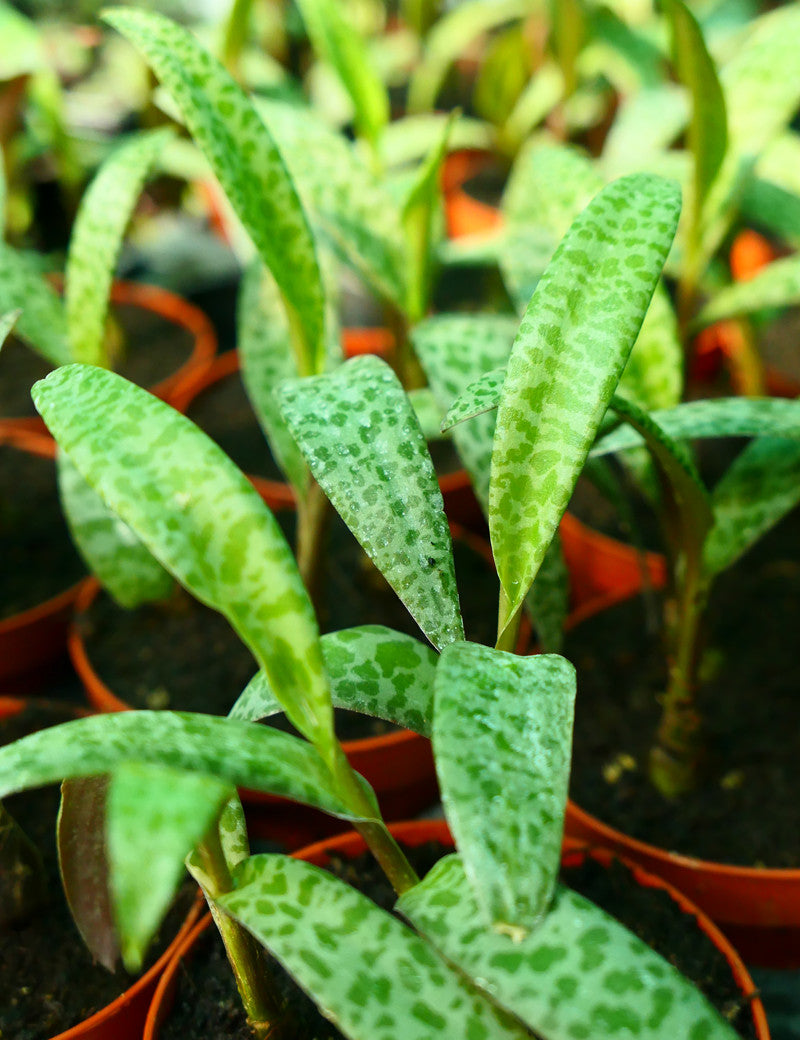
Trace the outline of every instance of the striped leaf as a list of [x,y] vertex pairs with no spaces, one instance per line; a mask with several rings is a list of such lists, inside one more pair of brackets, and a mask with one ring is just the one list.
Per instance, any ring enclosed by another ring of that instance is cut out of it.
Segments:
[[22,311],[15,325],[15,333],[40,355],[55,365],[68,363],[70,358],[65,315],[61,301],[42,276],[40,259],[33,254],[19,251],[0,241],[0,312],[5,313],[14,310]]
[[369,356],[353,359],[332,374],[284,383],[280,397],[284,416],[314,476],[374,563],[387,579],[427,637],[438,648],[464,637],[455,580],[451,538],[439,487],[424,438],[405,392],[389,366],[378,358]]
[[576,685],[574,667],[557,655],[518,656],[471,643],[459,643],[443,650],[436,673],[433,745],[443,804],[484,924],[504,933],[520,936],[535,928],[547,911],[557,881],[570,767],[574,702]]
[[573,891],[559,884],[549,912],[536,930],[515,938],[478,925],[480,909],[459,856],[450,856],[439,862],[423,881],[401,897],[397,908],[437,947],[445,958],[481,984],[494,999],[546,1040],[574,1040],[577,1036],[605,1040],[626,1035],[643,1040],[662,1040],[666,1037],[703,1038],[707,1040],[733,1040],[738,1034],[677,970],[611,917]]
[[72,360],[110,367],[104,341],[109,295],[124,234],[144,184],[161,152],[172,136],[172,131],[161,129],[133,137],[116,149],[103,164],[83,196],[71,233],[65,271],[65,307]]
[[[437,656],[432,649],[412,637],[379,625],[369,625],[322,635],[323,656],[334,706],[382,719],[430,737],[434,682]],[[259,671],[232,707],[229,717],[250,720],[266,718],[282,710],[265,674]]]
[[157,13],[117,7],[106,12],[104,18],[139,49],[180,110],[190,132],[210,164],[246,231],[281,289],[303,360],[303,372],[318,371],[324,354],[325,328],[325,298],[313,235],[304,209],[278,147],[249,99],[223,67],[203,49],[191,33]]
[[460,1037],[484,1040],[522,1040],[528,1034],[520,1024],[498,1009],[457,971],[447,966],[423,939],[367,898],[321,869],[286,856],[254,856],[236,873],[236,890],[218,900],[220,906],[253,934],[282,964],[350,1040],[428,1040]]
[[34,400],[49,428],[82,476],[157,558],[198,600],[222,612],[268,674],[290,720],[332,762],[335,756],[330,698],[324,675],[316,620],[292,555],[277,522],[250,483],[218,446],[181,414],[119,376],[90,366],[76,365],[61,368],[34,386]]
[[632,175],[608,185],[575,220],[539,284],[524,317],[511,354],[498,415],[493,452],[489,519],[492,544],[501,584],[508,599],[508,620],[516,612],[526,595],[559,522],[640,329],[676,229],[680,204],[680,189],[671,182],[645,175]]

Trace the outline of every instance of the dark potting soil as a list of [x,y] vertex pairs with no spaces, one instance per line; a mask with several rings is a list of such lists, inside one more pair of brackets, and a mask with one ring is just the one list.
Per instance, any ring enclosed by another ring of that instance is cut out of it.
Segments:
[[0,573],[0,620],[57,595],[79,580],[86,571],[71,541],[61,509],[53,461],[6,445],[0,445],[0,557],[4,561]]
[[800,664],[796,649],[800,595],[800,562],[796,558],[799,519],[790,516],[745,558],[718,579],[709,608],[704,671],[708,677],[699,694],[699,707],[704,719],[707,751],[698,788],[675,803],[665,800],[646,780],[647,756],[659,716],[657,697],[664,688],[665,666],[659,631],[647,631],[648,618],[659,619],[661,604],[637,598],[598,615],[569,633],[564,653],[577,665],[578,681],[571,794],[575,802],[607,823],[661,847],[706,859],[747,866],[800,868],[800,804],[796,796],[800,755],[797,696],[800,685]]
[[[115,605],[109,597],[102,593],[78,620],[86,642],[88,655],[97,674],[116,695],[138,708],[165,708],[226,714],[257,668],[251,656],[224,618],[178,589],[168,602],[127,611]],[[323,631],[333,631],[364,624],[382,624],[422,639],[424,638],[398,598],[364,554],[342,522],[332,522]],[[493,641],[498,582],[490,565],[469,545],[457,540],[454,545],[457,575],[468,638],[485,643]],[[341,738],[350,739],[386,731],[386,725],[355,715],[351,726],[346,712],[342,717]],[[293,514],[284,514],[284,519],[293,520]]]
[[[148,311],[132,306],[114,307],[113,312],[122,334],[122,352],[113,367],[123,376],[141,386],[148,388],[171,375],[189,358],[193,344],[192,336],[183,329]],[[30,390],[34,382],[46,376],[53,366],[12,335],[4,346],[0,358],[0,417],[14,417],[33,416],[37,414],[30,396]]]
[[[690,979],[746,1039],[755,1035],[747,1004],[733,978],[727,961],[689,916],[680,909],[664,891],[638,887],[625,866],[616,861],[609,870],[589,859],[583,865],[562,870],[562,880],[618,919]],[[202,944],[198,946],[190,964],[183,965],[175,1005],[161,1033],[161,1040],[252,1040],[229,965],[216,929],[208,928]],[[294,1040],[342,1040],[342,1033],[319,1013],[312,1001],[300,990],[285,971],[272,962],[279,991],[288,1007]],[[392,911],[396,896],[370,855],[365,854],[351,860],[332,856],[327,869],[366,895],[385,910]],[[414,848],[404,850],[421,877],[449,850],[434,842]]]
[[[0,1037],[16,1040],[48,1040],[98,1011],[123,993],[135,980],[120,968],[112,974],[93,961],[73,922],[63,894],[58,869],[55,829],[59,800],[57,785],[4,798],[4,806],[40,850],[44,870],[45,894],[39,906],[25,919],[0,929]],[[71,717],[65,708],[32,706],[14,718],[0,722],[0,740],[2,744]],[[153,963],[176,933],[194,899],[194,887],[187,884],[171,910],[150,953],[147,965]]]

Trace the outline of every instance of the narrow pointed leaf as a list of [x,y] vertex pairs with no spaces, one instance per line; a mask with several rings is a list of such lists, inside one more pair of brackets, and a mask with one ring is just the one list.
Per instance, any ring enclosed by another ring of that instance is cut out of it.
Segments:
[[15,333],[45,359],[57,366],[70,361],[65,314],[61,301],[42,275],[40,264],[32,254],[17,250],[0,241],[0,310],[4,313],[13,310],[22,311],[15,325]]
[[283,293],[294,333],[299,337],[306,372],[317,371],[324,353],[325,325],[324,291],[313,237],[305,211],[279,151],[252,103],[223,67],[205,51],[191,33],[159,14],[126,8],[116,8],[105,13],[104,18],[140,50],[181,111],[190,132],[210,164],[240,220]]
[[197,843],[203,839],[232,793],[231,785],[208,776],[182,772],[162,766],[132,762],[120,765],[112,775],[108,794],[107,839],[115,917],[123,961],[130,972],[140,970],[147,949],[175,895],[185,872],[184,860]]
[[675,233],[680,206],[680,191],[675,183],[645,175],[634,175],[612,183],[602,191],[573,223],[536,290],[521,325],[511,354],[498,415],[493,451],[489,522],[498,573],[512,612],[522,603],[560,520],[592,442],[636,340]]
[[557,880],[570,766],[576,671],[570,663],[556,655],[519,656],[464,642],[447,648],[442,653],[436,675],[433,744],[444,809],[485,924],[523,934],[536,926],[546,911]]
[[22,312],[20,307],[3,315],[0,319],[0,349],[12,331]]
[[[441,112],[415,115],[407,115],[393,121],[384,129],[379,142],[379,154],[385,166],[391,168],[419,161],[427,154],[441,136],[443,125],[449,117]],[[491,150],[494,137],[491,127],[479,120],[463,117],[453,126],[450,143],[453,150]]]
[[685,127],[688,119],[688,100],[684,88],[673,83],[665,82],[636,92],[624,100],[614,119],[603,146],[602,165],[607,175],[615,176],[646,169],[655,157],[671,146]]
[[428,443],[439,440],[445,439],[447,435],[442,433],[441,424],[443,417],[443,412],[429,387],[421,387],[408,391],[408,396],[423,435]]
[[691,97],[692,108],[688,130],[688,144],[694,159],[694,212],[699,213],[707,193],[721,166],[727,148],[727,117],[725,100],[714,63],[708,52],[701,30],[693,14],[682,0],[665,0],[664,9],[671,23],[674,65],[678,79],[687,87]]
[[235,785],[285,797],[347,819],[357,819],[334,793],[332,776],[318,753],[305,741],[268,727],[208,715],[159,711],[130,711],[85,718],[40,731],[0,749],[0,799],[14,792],[63,780],[111,772],[123,762],[136,761],[214,777]]
[[707,569],[714,575],[732,564],[800,502],[800,444],[794,441],[765,438],[748,445],[729,468],[712,493],[714,523],[704,545],[704,562]]
[[63,782],[57,828],[59,865],[63,888],[73,920],[84,942],[94,958],[110,971],[114,971],[120,950],[113,915],[105,834],[108,776],[95,776]]
[[513,226],[526,226],[545,230],[551,239],[553,252],[577,215],[603,187],[603,177],[589,157],[575,147],[541,143],[534,138],[522,148],[516,159],[502,199],[502,209],[506,222]]
[[442,422],[442,430],[447,431],[459,424],[497,409],[501,403],[507,371],[507,365],[489,371],[471,383],[467,387],[450,407]]
[[[225,805],[217,822],[217,829],[221,847],[228,869],[232,872],[249,857],[250,851],[245,814],[238,794],[234,794]],[[204,861],[196,848],[186,857],[186,866],[192,876],[208,894],[216,890],[216,881],[207,870]]]
[[298,0],[298,5],[316,53],[334,68],[352,100],[355,112],[355,123],[359,133],[373,142],[377,142],[383,128],[389,121],[389,96],[372,63],[366,43],[357,30],[345,17],[337,0]]
[[308,472],[305,463],[280,411],[276,390],[285,379],[297,377],[297,368],[293,354],[291,332],[277,283],[260,261],[256,260],[248,266],[242,279],[237,306],[237,347],[239,352],[242,379],[249,399],[265,435],[274,458],[299,498],[305,497],[308,480]]
[[440,490],[423,435],[404,390],[387,364],[374,356],[352,359],[333,374],[285,383],[281,393],[281,408],[313,474],[336,509],[427,636],[437,649],[464,636],[455,579],[451,539]]
[[83,477],[158,559],[198,600],[222,612],[268,674],[290,720],[326,754],[333,755],[332,714],[313,610],[280,527],[253,487],[220,448],[190,421],[148,393],[111,372],[77,364],[57,370],[33,389],[35,403],[50,429]]
[[783,308],[800,303],[800,257],[795,255],[770,263],[751,279],[726,286],[714,295],[702,309],[693,323],[693,329],[699,329],[720,320],[752,313],[762,309],[774,307]]
[[684,351],[678,334],[677,321],[672,305],[663,283],[658,283],[640,331],[620,380],[619,390],[628,399],[646,409],[667,408],[677,405],[682,396],[683,384]]
[[[370,625],[329,633],[322,637],[323,655],[334,706],[386,720],[429,737],[433,708],[433,693],[437,656],[431,648],[412,637],[381,626]],[[259,672],[248,685],[232,708],[229,717],[250,720],[262,719],[282,711],[264,672]]]
[[[479,377],[507,363],[517,328],[516,319],[502,315],[454,314],[436,316],[417,325],[412,334],[413,345],[438,404],[445,409]],[[491,456],[496,416],[487,414],[468,423],[458,424],[452,428],[452,436],[460,457],[470,476],[477,496],[484,508],[488,508]]]
[[160,153],[172,136],[172,131],[161,129],[133,137],[115,150],[103,164],[83,196],[72,230],[65,270],[65,307],[72,360],[110,367],[104,344],[106,318],[110,289],[125,231],[145,182]]
[[174,580],[136,536],[133,531],[108,508],[103,500],[84,479],[65,453],[61,450],[57,456],[57,472],[60,497],[72,539],[90,570],[120,605],[127,608],[134,608],[144,603],[162,600],[169,594]]
[[738,1035],[690,982],[628,930],[578,894],[559,884],[549,912],[537,929],[517,941],[492,929],[475,927],[480,911],[459,856],[450,856],[439,862],[422,882],[401,897],[397,908],[438,948],[445,958],[473,978],[480,979],[485,992],[547,1040],[575,1040],[575,1036],[606,1040],[628,1034],[642,1040],[662,1040],[666,1037],[702,1037],[706,1040],[733,1040]]
[[[237,873],[235,891],[218,899],[220,906],[249,930],[282,964],[349,1040],[428,1040],[460,1037],[484,1040],[522,1040],[528,1034],[520,1024],[498,1009],[459,973],[448,967],[425,941],[387,912],[322,869],[286,856],[254,856]],[[298,919],[297,906],[304,908]]]
[[[780,437],[795,440],[800,439],[800,402],[775,398],[745,398],[737,397],[695,401],[681,404],[669,409],[652,411],[650,417],[666,435],[675,440],[696,439],[708,437]],[[642,445],[643,439],[633,427],[623,425],[598,441],[590,453],[593,458]]]
[[257,108],[276,140],[313,221],[339,256],[384,298],[398,305],[404,303],[406,280],[403,234],[399,210],[386,186],[376,178],[346,139],[323,124],[310,113],[293,105],[267,100],[258,100]]

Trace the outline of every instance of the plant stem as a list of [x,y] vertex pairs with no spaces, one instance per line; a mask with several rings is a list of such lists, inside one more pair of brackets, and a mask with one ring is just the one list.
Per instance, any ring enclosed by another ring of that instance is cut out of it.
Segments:
[[206,873],[213,883],[215,891],[206,893],[212,915],[223,940],[250,1027],[258,1040],[277,1040],[284,1033],[281,1024],[283,1016],[282,1002],[270,984],[270,975],[262,949],[248,932],[237,922],[219,910],[213,899],[232,890],[233,883],[220,840],[216,823],[198,849]]
[[512,653],[516,650],[522,613],[522,606],[518,607],[515,613],[511,616],[511,603],[504,589],[501,584],[499,597],[498,620],[498,635],[495,649]]
[[330,503],[322,489],[313,477],[309,476],[309,482],[305,499],[298,499],[297,512],[297,559],[299,572],[319,617],[321,602],[320,601],[323,553],[322,548],[331,515]]

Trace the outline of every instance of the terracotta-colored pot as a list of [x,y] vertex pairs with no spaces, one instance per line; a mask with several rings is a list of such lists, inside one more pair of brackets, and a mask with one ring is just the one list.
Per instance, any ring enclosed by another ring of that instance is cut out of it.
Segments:
[[[190,355],[176,371],[150,388],[152,393],[176,407],[178,398],[182,397],[185,389],[209,366],[217,351],[217,339],[214,327],[203,312],[180,296],[162,288],[141,283],[121,281],[116,281],[112,284],[110,299],[113,304],[132,306],[159,316],[169,323],[184,330],[193,337],[193,345]],[[7,420],[24,429],[47,432],[47,428],[39,416]],[[59,289],[62,284],[61,276],[53,276],[52,281]]]
[[[0,692],[13,693],[28,693],[44,676],[48,667],[65,653],[68,626],[82,582],[78,582],[42,603],[0,621]],[[33,430],[9,420],[0,422],[0,443],[42,458],[55,459],[55,444],[48,434]]]
[[456,238],[474,235],[486,234],[499,228],[502,223],[502,216],[499,210],[470,196],[464,189],[465,182],[483,170],[491,160],[491,155],[478,151],[456,151],[446,156],[442,176],[442,182],[445,204],[445,214],[448,237]]
[[[763,1006],[749,973],[735,950],[711,921],[679,891],[662,879],[622,859],[640,886],[664,890],[684,912],[694,918],[696,923],[727,961],[737,986],[750,1007],[757,1040],[771,1040]],[[206,915],[185,938],[159,982],[147,1018],[143,1040],[159,1040],[162,1025],[167,1019],[175,998],[176,989],[184,961],[191,959],[193,948],[212,922],[210,915]],[[294,856],[316,866],[325,866],[333,854],[353,859],[366,851],[366,844],[359,834],[351,831],[298,850]],[[445,820],[428,820],[393,824],[390,829],[396,840],[410,848],[429,842],[437,842],[449,847],[454,844]],[[604,849],[597,849],[566,842],[561,861],[567,866],[578,866],[588,856],[607,868],[616,857]]]

